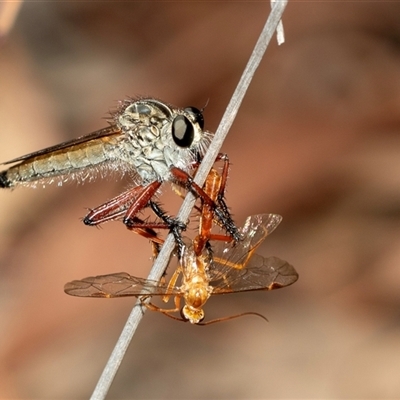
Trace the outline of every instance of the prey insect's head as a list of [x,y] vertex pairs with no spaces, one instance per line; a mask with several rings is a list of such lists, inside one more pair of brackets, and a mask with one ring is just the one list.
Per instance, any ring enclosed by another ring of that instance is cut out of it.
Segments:
[[190,307],[186,304],[181,310],[180,312],[182,320],[182,321],[186,322],[188,321],[192,324],[198,324],[202,322],[204,320],[205,316],[203,309],[197,309]]

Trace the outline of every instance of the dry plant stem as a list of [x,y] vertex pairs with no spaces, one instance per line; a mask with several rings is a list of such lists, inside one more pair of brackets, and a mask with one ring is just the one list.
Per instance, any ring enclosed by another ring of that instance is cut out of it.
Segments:
[[[210,146],[196,174],[195,181],[198,185],[202,186],[217,156],[237,113],[241,103],[257,68],[275,31],[287,4],[287,0],[283,0],[275,3],[241,78],[224,114]],[[112,353],[92,395],[91,399],[96,400],[104,400],[137,327],[143,315],[146,308],[138,301],[132,311]],[[175,246],[173,235],[169,234],[149,274],[148,279],[155,280],[159,280],[167,266],[172,252]],[[178,218],[183,221],[187,221],[195,202],[195,197],[190,193],[188,193],[178,214]]]

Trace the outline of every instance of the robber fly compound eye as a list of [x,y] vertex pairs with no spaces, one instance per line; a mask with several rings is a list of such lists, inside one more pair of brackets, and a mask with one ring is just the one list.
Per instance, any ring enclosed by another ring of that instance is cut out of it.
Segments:
[[174,120],[172,124],[172,136],[174,141],[176,145],[180,147],[187,148],[191,146],[193,142],[194,138],[194,128],[192,123],[187,117],[183,115],[178,115]]

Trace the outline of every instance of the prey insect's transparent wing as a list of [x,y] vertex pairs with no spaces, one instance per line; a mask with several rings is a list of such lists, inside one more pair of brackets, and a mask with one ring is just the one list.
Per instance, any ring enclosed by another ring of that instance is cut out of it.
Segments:
[[75,280],[64,285],[64,291],[68,294],[73,296],[84,297],[110,298],[119,297],[157,295],[181,295],[179,288],[174,287],[170,288],[165,283],[132,276],[127,273],[117,273],[92,277],[88,277],[81,280]]
[[286,262],[276,257],[265,258],[254,253],[263,240],[278,226],[282,219],[281,216],[274,214],[260,214],[249,217],[241,231],[244,238],[241,242],[234,244],[218,243],[213,246],[213,263],[209,270],[210,284],[213,288],[213,294],[219,294],[243,291],[260,290],[270,290],[290,285],[298,279],[298,275],[294,268]]
[[241,269],[236,269],[232,268],[226,269],[223,264],[213,265],[217,270],[221,265],[220,274],[214,274],[213,278],[209,284],[214,287],[213,294],[221,294],[245,291],[262,290],[271,290],[280,288],[291,285],[297,281],[298,275],[294,267],[287,262],[275,257],[271,257],[265,258],[255,253],[245,267]]
[[216,262],[222,258],[224,266],[239,269],[243,268],[260,244],[264,241],[267,236],[273,232],[282,220],[282,216],[275,214],[259,214],[248,217],[243,227],[240,229],[243,239],[236,243],[217,242],[212,246],[213,250],[214,260]]

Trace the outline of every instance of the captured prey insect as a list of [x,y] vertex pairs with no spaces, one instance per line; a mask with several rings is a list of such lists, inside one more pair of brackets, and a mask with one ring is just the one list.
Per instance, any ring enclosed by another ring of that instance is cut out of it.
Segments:
[[[189,190],[199,197],[212,208],[218,221],[235,241],[240,240],[239,232],[224,204],[216,204],[193,180],[191,174],[199,163],[210,143],[212,134],[204,129],[203,111],[193,107],[177,108],[152,98],[141,98],[122,101],[117,111],[112,114],[110,126],[92,133],[9,161],[3,164],[16,164],[4,171],[0,172],[0,188],[12,188],[20,186],[35,187],[39,184],[56,182],[60,185],[69,180],[92,180],[96,175],[105,176],[111,172],[126,173],[132,177],[135,186],[89,212],[83,220],[86,225],[97,225],[110,220],[121,219],[129,229],[146,234],[150,229],[169,228],[179,237],[178,232],[185,227],[173,218],[164,219],[162,223],[147,223],[137,217],[138,213],[149,205],[153,205],[152,198],[164,182],[174,183]],[[164,213],[160,212],[159,217],[164,218]],[[155,207],[156,214],[159,209]]]
[[[180,264],[168,283],[163,280],[158,282],[132,276],[127,273],[118,273],[87,278],[70,282],[65,285],[64,289],[67,294],[82,297],[96,297],[107,298],[131,296],[136,296],[142,299],[151,296],[162,296],[166,303],[172,295],[175,299],[175,307],[170,309],[160,308],[151,303],[143,303],[147,307],[180,321],[188,321],[193,324],[207,324],[248,314],[261,315],[256,313],[247,313],[201,323],[204,318],[204,312],[203,307],[211,295],[226,294],[246,291],[278,289],[292,284],[297,281],[298,275],[294,268],[286,262],[276,257],[264,257],[254,253],[264,239],[276,228],[281,221],[282,217],[275,214],[261,214],[248,217],[244,226],[239,230],[243,237],[241,241],[235,244],[218,241],[212,246],[213,256],[206,250],[200,256],[195,253],[192,242],[185,246],[180,260]],[[180,302],[183,297],[185,304],[180,310]],[[180,311],[181,319],[173,314]]]

